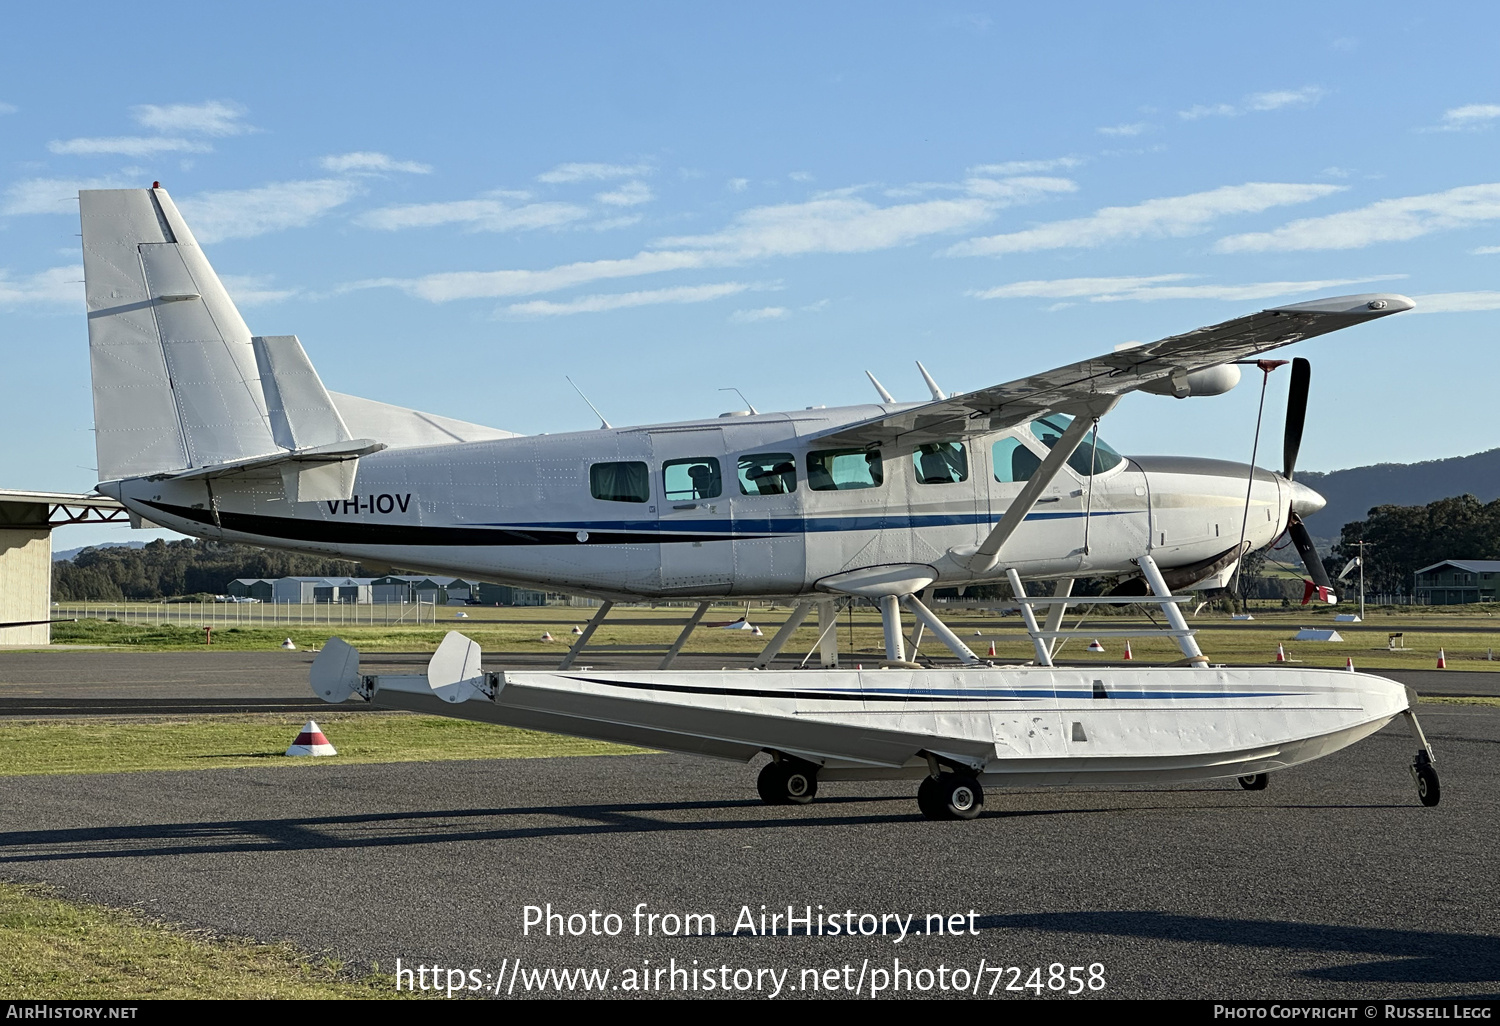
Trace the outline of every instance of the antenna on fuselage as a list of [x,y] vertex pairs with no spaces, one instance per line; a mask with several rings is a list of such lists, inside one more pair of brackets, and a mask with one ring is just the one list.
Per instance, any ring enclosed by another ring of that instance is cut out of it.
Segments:
[[571,377],[565,374],[565,378],[580,396],[593,412],[601,420],[601,429],[612,429],[612,425],[606,419],[571,378]]
[[864,371],[879,395],[882,401],[888,403],[896,403],[895,399],[870,371]]
[[759,411],[749,402],[737,387],[728,387],[720,388],[721,391],[735,391],[741,400],[745,403],[746,407],[751,415],[757,415]]
[[941,401],[947,398],[946,394],[941,390],[933,378],[919,359],[916,364],[929,390],[933,400]]

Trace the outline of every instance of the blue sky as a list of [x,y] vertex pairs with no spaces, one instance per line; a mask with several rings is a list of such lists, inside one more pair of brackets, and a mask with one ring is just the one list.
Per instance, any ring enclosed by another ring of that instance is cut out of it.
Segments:
[[[739,405],[731,385],[762,410],[869,401],[868,368],[902,400],[925,397],[916,358],[950,391],[967,390],[1274,305],[1345,293],[1392,290],[1418,298],[1419,311],[1292,348],[1314,361],[1313,401],[1301,463],[1307,470],[1436,458],[1500,447],[1500,424],[1489,405],[1500,359],[1500,7],[1488,4],[1025,5],[757,4],[381,5],[160,4],[13,7],[0,43],[0,424],[0,486],[87,490],[95,481],[75,190],[164,183],[259,334],[299,334],[329,388],[524,432],[579,430],[598,423],[563,378],[570,373],[615,425],[710,416]],[[1251,380],[1220,399],[1129,398],[1105,423],[1117,449],[1248,459],[1258,391]],[[1286,382],[1273,377],[1267,415],[1275,454]],[[59,546],[130,535],[76,528]]]

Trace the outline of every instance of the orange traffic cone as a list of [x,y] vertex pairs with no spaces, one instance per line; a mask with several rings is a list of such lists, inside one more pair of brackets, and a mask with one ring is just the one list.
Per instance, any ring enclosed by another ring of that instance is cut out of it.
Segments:
[[996,656],[996,646],[994,641],[992,640],[989,646],[988,655],[992,657]]
[[1355,668],[1351,657],[1346,658],[1346,670],[1350,672],[1355,672]]
[[1278,648],[1275,660],[1276,662],[1281,663],[1287,662],[1287,657],[1284,651],[1284,646],[1278,642]]
[[1128,639],[1125,643],[1123,659],[1128,661],[1133,660],[1133,656],[1129,640]]
[[1444,650],[1440,648],[1440,650],[1437,662],[1437,669],[1446,669],[1446,662]]

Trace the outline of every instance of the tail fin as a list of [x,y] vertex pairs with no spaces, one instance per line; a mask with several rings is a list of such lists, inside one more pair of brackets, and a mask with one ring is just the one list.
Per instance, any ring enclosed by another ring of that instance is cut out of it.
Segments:
[[355,455],[348,430],[295,336],[253,337],[165,189],[80,191],[98,465],[101,480],[180,474],[228,464],[264,463],[266,459],[315,448],[339,450],[320,458],[346,460]]

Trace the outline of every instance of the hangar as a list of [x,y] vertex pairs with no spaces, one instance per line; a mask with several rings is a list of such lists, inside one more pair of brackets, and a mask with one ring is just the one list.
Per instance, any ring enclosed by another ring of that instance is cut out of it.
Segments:
[[118,501],[98,495],[11,490],[0,490],[0,645],[44,645],[50,643],[52,529],[66,524],[129,522],[130,515]]

